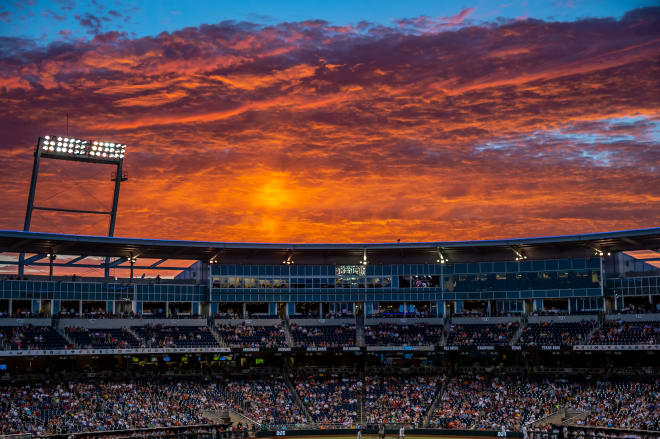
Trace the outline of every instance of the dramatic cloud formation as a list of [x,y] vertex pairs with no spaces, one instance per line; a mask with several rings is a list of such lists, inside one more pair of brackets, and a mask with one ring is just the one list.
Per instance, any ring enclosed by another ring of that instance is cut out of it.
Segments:
[[[129,178],[122,188],[117,236],[240,241],[336,242],[446,240],[566,234],[658,226],[660,202],[660,7],[631,11],[620,19],[588,19],[572,22],[547,22],[529,19],[479,26],[469,24],[470,8],[453,17],[403,19],[388,27],[363,22],[355,26],[335,26],[323,21],[292,22],[272,26],[227,22],[134,39],[119,31],[106,32],[101,19],[89,13],[78,18],[94,36],[89,40],[71,39],[42,48],[25,39],[5,38],[0,42],[0,103],[3,107],[2,187],[1,228],[21,229],[28,188],[33,148],[39,135],[64,133],[66,112],[71,114],[71,135],[109,139],[129,144],[126,162]],[[107,206],[111,193],[109,169],[64,163],[44,163],[37,199],[40,204],[99,209]],[[36,214],[33,230],[105,234],[106,226],[100,217],[75,226],[67,216]]]

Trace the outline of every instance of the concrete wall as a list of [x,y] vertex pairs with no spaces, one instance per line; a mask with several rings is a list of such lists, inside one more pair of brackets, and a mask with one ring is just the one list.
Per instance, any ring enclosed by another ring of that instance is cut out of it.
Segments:
[[59,324],[62,328],[71,326],[89,328],[104,328],[108,329],[135,326],[157,325],[170,326],[207,326],[207,319],[78,319],[62,318]]
[[513,322],[520,322],[520,317],[454,317],[450,319],[452,324],[497,324]]
[[319,326],[342,325],[355,325],[356,323],[355,318],[344,318],[340,319],[290,319],[290,323],[299,325],[300,326]]
[[606,315],[606,320],[620,320],[628,322],[639,321],[652,321],[656,322],[660,321],[660,315],[658,312],[653,314],[612,314]]
[[281,325],[282,321],[279,319],[216,319],[215,322],[216,325],[223,325],[238,326],[242,325],[251,326],[268,326]]
[[0,319],[0,326],[23,326],[27,325],[40,326],[51,326],[51,318],[7,318],[5,319]]
[[548,322],[565,323],[574,323],[582,321],[596,321],[599,317],[596,315],[567,315],[563,316],[536,316],[528,318],[528,323],[544,323]]
[[365,325],[369,326],[381,324],[397,324],[402,325],[411,324],[426,323],[436,325],[443,325],[444,319],[440,317],[435,318],[365,318]]

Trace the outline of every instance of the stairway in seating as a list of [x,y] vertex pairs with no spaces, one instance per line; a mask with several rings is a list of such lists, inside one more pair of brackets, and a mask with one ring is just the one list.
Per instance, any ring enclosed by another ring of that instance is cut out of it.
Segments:
[[364,347],[366,343],[365,342],[364,321],[364,319],[360,317],[356,317],[356,345],[360,347]]
[[604,316],[598,316],[600,317],[595,320],[595,324],[593,328],[580,342],[575,344],[581,344],[583,345],[588,343],[596,332],[601,329],[604,323]]
[[443,376],[443,380],[434,398],[432,403],[429,407],[424,417],[423,425],[426,427],[429,427],[433,413],[442,397],[445,391],[446,382]]
[[523,332],[523,330],[527,325],[521,321],[519,327],[514,334],[509,344],[511,346],[513,346],[517,344]]
[[57,332],[60,335],[66,340],[69,347],[73,347],[80,348],[80,347],[76,345],[72,339],[68,336],[64,330],[58,327],[53,327]]
[[217,342],[221,347],[226,347],[226,343],[224,341],[221,337],[214,325],[213,324],[209,326],[209,330]]
[[137,340],[138,340],[140,346],[146,346],[146,341],[135,332],[133,331],[131,327],[127,326],[124,328]]
[[443,323],[443,329],[441,339],[439,345],[439,346],[443,347],[446,346],[448,333],[448,329],[450,326],[451,322],[450,318],[444,318]]
[[295,402],[301,410],[307,420],[307,422],[311,424],[313,423],[313,419],[310,413],[300,397],[288,376],[288,371],[284,370],[282,374],[284,382],[293,396]]
[[284,330],[285,338],[287,342],[288,347],[293,347],[295,346],[295,342],[290,330],[290,324],[288,316],[286,316],[282,321],[282,327]]

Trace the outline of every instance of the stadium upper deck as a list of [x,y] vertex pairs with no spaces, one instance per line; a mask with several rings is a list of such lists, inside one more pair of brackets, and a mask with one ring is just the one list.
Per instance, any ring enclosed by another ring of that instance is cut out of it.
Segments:
[[[262,244],[174,241],[81,236],[28,232],[0,231],[0,253],[27,253],[26,264],[39,267],[92,268],[112,268],[157,269],[167,259],[196,261],[190,268],[184,263],[181,277],[189,279],[187,284],[179,280],[142,281],[84,278],[51,280],[47,277],[1,280],[0,285],[0,316],[19,318],[59,316],[63,318],[135,316],[164,318],[198,316],[240,320],[269,318],[279,324],[282,318],[319,320],[341,317],[369,325],[391,319],[415,319],[432,324],[442,324],[446,318],[520,317],[535,314],[570,314],[629,311],[654,312],[660,308],[660,273],[651,271],[636,277],[625,276],[624,251],[651,249],[654,256],[660,246],[660,228],[641,230],[541,238],[456,242],[360,244]],[[519,336],[516,330],[490,332],[506,345]],[[466,325],[456,339],[471,340],[473,329]],[[340,329],[327,329],[337,339],[354,336]],[[159,260],[152,264],[141,264],[140,260],[149,258]],[[3,264],[19,264],[14,260],[4,260]],[[104,340],[115,336],[109,333],[100,337]],[[49,255],[68,255],[57,260]],[[411,332],[410,339],[420,338]]]

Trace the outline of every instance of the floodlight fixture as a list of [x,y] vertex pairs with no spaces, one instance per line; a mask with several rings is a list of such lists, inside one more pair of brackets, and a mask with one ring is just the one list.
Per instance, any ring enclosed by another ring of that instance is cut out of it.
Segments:
[[41,155],[51,158],[68,159],[82,161],[90,161],[104,163],[115,163],[124,159],[126,152],[126,144],[96,140],[80,139],[69,137],[47,135],[39,138],[38,149]]
[[368,264],[367,255],[367,251],[365,248],[363,251],[363,258],[360,264],[366,266]]
[[522,251],[516,250],[514,247],[513,251],[516,255],[515,261],[519,261],[527,259],[527,256],[522,253]]
[[283,264],[290,265],[295,263],[293,259],[293,255],[292,254],[288,254],[287,257],[287,259],[282,262]]
[[594,255],[600,257],[602,257],[606,255],[609,256],[611,256],[611,252],[602,250],[602,249],[593,247],[594,253]]
[[438,258],[436,261],[436,263],[444,264],[448,262],[448,258],[444,255],[443,251],[438,247],[437,250]]

